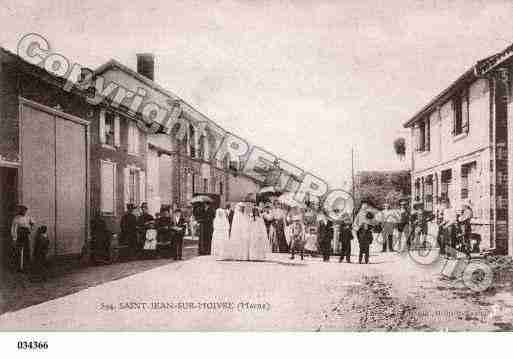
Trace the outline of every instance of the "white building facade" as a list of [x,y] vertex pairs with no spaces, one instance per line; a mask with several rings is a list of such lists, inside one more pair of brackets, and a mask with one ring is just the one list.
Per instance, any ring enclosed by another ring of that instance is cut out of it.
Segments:
[[513,244],[511,238],[513,231],[513,221],[511,208],[513,208],[513,176],[508,174],[513,167],[511,148],[508,144],[513,140],[513,113],[510,75],[512,68],[506,55],[512,51],[508,49],[479,62],[464,74],[404,124],[411,132],[413,147],[411,157],[413,203],[422,202],[426,210],[436,215],[443,209],[445,200],[449,200],[450,206],[459,211],[464,203],[469,203],[473,209],[472,231],[482,236],[481,249],[494,248],[500,253],[513,255]]

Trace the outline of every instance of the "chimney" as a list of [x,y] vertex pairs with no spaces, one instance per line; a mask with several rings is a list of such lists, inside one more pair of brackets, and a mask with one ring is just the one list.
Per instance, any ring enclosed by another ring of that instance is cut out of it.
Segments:
[[150,53],[138,53],[140,54],[136,54],[137,58],[137,72],[140,74],[153,81],[154,79],[154,55]]

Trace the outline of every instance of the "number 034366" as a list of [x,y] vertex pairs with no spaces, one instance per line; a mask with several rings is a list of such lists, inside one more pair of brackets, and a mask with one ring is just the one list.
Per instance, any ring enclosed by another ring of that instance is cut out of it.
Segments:
[[48,345],[47,341],[41,341],[34,340],[30,341],[18,341],[17,344],[17,349],[22,350],[43,350],[48,349]]

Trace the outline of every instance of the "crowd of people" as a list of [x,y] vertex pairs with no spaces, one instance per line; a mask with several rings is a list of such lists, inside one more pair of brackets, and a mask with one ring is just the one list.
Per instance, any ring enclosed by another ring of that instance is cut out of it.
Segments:
[[169,205],[162,206],[159,212],[154,216],[149,213],[147,203],[143,202],[139,208],[132,204],[127,204],[127,211],[121,219],[120,228],[119,242],[123,245],[128,247],[130,258],[138,258],[150,255],[156,253],[179,260],[182,260],[183,244],[184,237],[186,230],[187,224],[180,208],[176,208],[172,209]]
[[[143,203],[138,207],[133,204],[128,204],[126,213],[121,217],[119,243],[127,248],[129,257],[140,258],[151,253],[159,253],[176,260],[182,260],[184,236],[188,232],[199,236],[199,255],[211,255],[220,260],[248,260],[261,261],[266,259],[270,253],[287,253],[293,261],[297,256],[302,260],[308,255],[312,256],[321,255],[323,261],[329,261],[334,249],[338,246],[339,262],[351,262],[352,244],[356,238],[358,246],[358,263],[369,263],[370,245],[377,239],[383,252],[408,250],[412,248],[422,248],[434,237],[441,255],[454,256],[462,252],[470,258],[470,253],[479,251],[480,238],[472,233],[471,222],[474,213],[469,203],[464,203],[460,211],[456,211],[445,198],[443,210],[426,211],[421,203],[414,203],[411,211],[408,202],[402,202],[398,209],[386,204],[380,210],[370,202],[363,200],[354,215],[347,214],[336,220],[329,219],[323,212],[307,207],[293,207],[276,201],[264,203],[241,202],[216,209],[209,202],[194,206],[192,215],[187,219],[179,208],[166,205],[154,216],[149,213],[147,203]],[[46,261],[49,245],[46,225],[42,225],[36,228],[35,223],[29,215],[27,207],[20,205],[12,222],[11,237],[16,254],[13,258],[17,269],[25,272],[29,266],[37,277],[46,278]],[[96,221],[91,228],[95,236],[93,252],[109,253],[110,235],[104,221]],[[32,258],[30,244],[32,236],[34,240]],[[428,227],[435,230],[428,233]]]

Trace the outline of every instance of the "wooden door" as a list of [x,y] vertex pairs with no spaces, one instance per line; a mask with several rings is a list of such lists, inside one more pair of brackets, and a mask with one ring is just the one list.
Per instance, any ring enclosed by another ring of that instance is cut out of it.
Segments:
[[21,134],[22,150],[22,201],[29,209],[29,213],[38,225],[47,225],[50,242],[49,255],[79,254],[86,239],[87,231],[87,157],[86,126],[82,123],[71,120],[53,110],[40,105],[23,104],[22,109]]
[[56,240],[55,229],[56,218],[55,215],[55,125],[54,116],[29,106],[23,106],[22,110],[21,133],[22,163],[22,203],[30,209],[28,213],[35,221],[37,226],[44,225],[48,226],[48,234],[50,241],[50,254],[54,253]]
[[85,126],[59,117],[55,117],[56,129],[56,225],[57,254],[71,254],[80,252],[85,241],[86,213],[86,141]]

